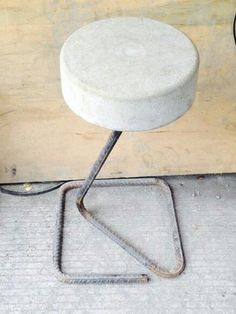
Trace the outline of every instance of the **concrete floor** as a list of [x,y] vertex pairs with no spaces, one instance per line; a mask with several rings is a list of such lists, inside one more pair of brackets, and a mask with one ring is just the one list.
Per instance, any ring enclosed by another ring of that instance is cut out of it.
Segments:
[[[193,313],[219,313],[232,314],[236,312],[236,175],[216,175],[203,178],[195,177],[166,177],[173,190],[186,259],[186,268],[183,274],[175,279],[161,279],[150,273],[151,280],[148,284],[138,285],[107,285],[103,286],[85,285],[81,286],[64,284],[55,279],[52,267],[52,243],[57,195],[57,191],[38,196],[24,198],[0,194],[0,313],[52,313],[139,314],[174,313],[178,314]],[[118,189],[93,189],[87,202],[90,209],[107,224],[136,245],[149,256],[163,264],[172,265],[173,261],[168,220],[165,214],[165,195],[160,191],[155,192],[140,188]],[[63,268],[68,272],[137,272],[146,273],[146,269],[102,234],[84,221],[77,213],[74,205],[75,191],[68,195],[65,223],[65,237],[63,255]],[[43,189],[47,184],[34,184],[33,190]],[[21,189],[21,186],[11,186],[10,189]]]

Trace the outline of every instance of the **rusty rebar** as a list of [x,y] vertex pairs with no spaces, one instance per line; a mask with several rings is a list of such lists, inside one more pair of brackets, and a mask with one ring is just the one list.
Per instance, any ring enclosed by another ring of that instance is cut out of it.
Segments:
[[[112,182],[118,182],[123,185],[130,185],[129,181],[136,182],[135,184],[154,184],[158,183],[166,193],[168,196],[168,209],[171,219],[172,235],[177,262],[174,270],[170,271],[160,266],[151,260],[122,238],[90,213],[86,208],[83,201],[89,189],[93,183],[96,177],[119,138],[122,132],[117,131],[113,131],[110,136],[106,144],[102,150],[97,160],[94,164],[87,179],[81,183],[82,182],[70,182],[63,185],[60,189],[59,209],[57,213],[56,222],[56,229],[53,253],[53,261],[58,279],[67,283],[94,283],[98,284],[111,283],[146,283],[149,279],[148,274],[80,274],[72,276],[73,275],[65,274],[62,270],[61,261],[63,238],[63,226],[64,218],[65,196],[66,192],[71,189],[79,188],[76,203],[78,209],[82,216],[90,223],[106,235],[147,268],[154,273],[159,276],[167,278],[172,278],[178,276],[183,270],[185,265],[181,239],[180,236],[178,224],[172,193],[167,183],[162,180],[155,178],[130,180],[131,179],[120,180],[116,180]],[[100,181],[93,184],[96,186],[106,185],[108,186],[113,183],[98,180]]]

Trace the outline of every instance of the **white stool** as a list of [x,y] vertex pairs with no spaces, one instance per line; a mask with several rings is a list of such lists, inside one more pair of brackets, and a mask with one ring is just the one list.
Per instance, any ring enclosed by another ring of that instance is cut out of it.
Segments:
[[[195,93],[199,61],[197,50],[189,38],[181,32],[171,26],[150,19],[131,17],[121,17],[102,20],[89,24],[73,33],[66,41],[61,51],[60,62],[62,93],[67,104],[75,113],[91,123],[113,130],[107,143],[101,152],[88,177],[83,183],[67,183],[60,189],[60,202],[57,215],[56,232],[54,247],[54,261],[57,277],[64,282],[73,283],[116,283],[147,282],[148,276],[144,274],[93,274],[69,275],[63,273],[61,265],[61,257],[63,230],[63,217],[65,198],[65,194],[69,189],[80,187],[77,200],[77,206],[80,212],[87,220],[104,233],[154,273],[163,277],[174,277],[180,274],[184,268],[184,259],[174,206],[170,206],[171,221],[177,264],[173,271],[169,271],[153,262],[100,222],[85,208],[83,200],[93,182],[112,149],[123,131],[141,131],[160,127],[174,121],[185,113],[193,103]],[[163,183],[167,193],[171,194],[168,186]],[[149,179],[151,184],[155,184],[155,179]],[[143,184],[141,180],[136,184]]]

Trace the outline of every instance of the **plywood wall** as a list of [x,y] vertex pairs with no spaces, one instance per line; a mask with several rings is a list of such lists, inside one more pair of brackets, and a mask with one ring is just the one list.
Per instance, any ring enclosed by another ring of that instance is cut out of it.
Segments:
[[195,103],[191,110],[182,118],[169,126],[149,132],[123,134],[101,174],[104,177],[117,177],[224,172],[236,172],[236,52],[232,32],[232,23],[236,8],[236,0],[213,1],[155,0],[113,0],[109,1],[77,0],[56,1],[52,0],[1,0],[0,5],[0,31],[1,35],[0,56],[0,182],[17,182],[71,179],[84,178],[88,172],[89,168],[108,136],[109,131],[89,124],[74,115],[65,104],[61,96],[58,58],[61,45],[71,32],[91,21],[107,17],[128,15],[150,17],[176,26],[190,36],[195,42],[199,50],[201,61],[197,95]]

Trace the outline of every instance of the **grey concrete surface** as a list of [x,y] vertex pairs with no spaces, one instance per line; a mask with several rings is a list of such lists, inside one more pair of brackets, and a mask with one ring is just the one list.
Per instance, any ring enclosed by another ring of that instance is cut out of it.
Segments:
[[154,129],[167,124],[183,115],[190,107],[194,99],[198,74],[199,58],[197,50],[190,39],[183,33],[171,26],[156,20],[140,17],[116,17],[96,21],[86,25],[70,35],[63,45],[60,56],[61,87],[64,98],[70,109],[88,122],[113,130],[122,131],[137,131]]
[[[55,279],[52,268],[52,238],[54,230],[54,217],[57,193],[56,191],[44,195],[24,198],[0,194],[0,313],[64,313],[127,314],[206,313],[236,314],[236,175],[216,175],[203,178],[193,177],[172,177],[166,178],[173,189],[186,258],[186,268],[183,274],[175,279],[162,279],[150,274],[151,280],[148,284],[138,285],[113,285],[97,286],[93,285],[81,286],[63,284]],[[151,190],[134,188],[113,190],[102,188],[91,191],[87,201],[88,207],[115,230],[137,245],[145,253],[164,264],[173,262],[170,239],[168,219],[165,214],[165,196],[160,192],[156,194]],[[63,255],[63,268],[68,272],[109,272],[146,272],[146,269],[103,235],[85,222],[78,214],[74,205],[75,192],[69,192],[67,201],[65,225],[65,237]],[[45,188],[47,184],[34,184],[33,190]],[[20,189],[22,186],[11,186],[12,189]]]

